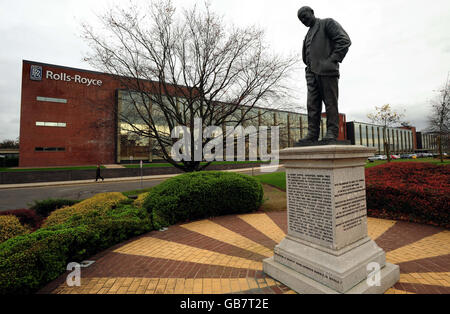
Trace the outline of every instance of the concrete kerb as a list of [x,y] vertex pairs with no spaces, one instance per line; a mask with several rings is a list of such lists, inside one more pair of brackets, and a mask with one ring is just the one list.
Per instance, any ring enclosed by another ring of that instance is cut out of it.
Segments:
[[[15,184],[1,184],[0,189],[12,189],[23,188],[42,187],[55,186],[70,185],[74,185],[91,184],[96,182],[93,178],[89,180],[66,181],[46,182],[29,183]],[[263,168],[267,170],[274,168],[282,168],[284,165],[278,165],[274,166],[269,166],[249,168],[238,169],[222,170],[228,172],[242,172],[253,171],[261,171]],[[133,181],[141,180],[140,176],[136,177],[107,178],[104,181],[104,183]],[[147,181],[152,180],[156,180],[167,179],[181,174],[168,174],[166,175],[161,175],[143,176],[141,179]]]

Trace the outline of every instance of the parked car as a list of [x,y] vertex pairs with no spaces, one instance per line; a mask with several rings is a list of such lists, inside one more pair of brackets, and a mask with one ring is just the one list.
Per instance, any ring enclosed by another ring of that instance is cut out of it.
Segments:
[[376,156],[369,157],[368,160],[372,162],[376,160],[385,160],[388,158],[384,155],[374,155]]
[[407,159],[411,158],[410,155],[411,154],[401,154],[400,157],[402,159]]
[[393,155],[395,154],[391,155],[391,159],[400,159],[400,155]]

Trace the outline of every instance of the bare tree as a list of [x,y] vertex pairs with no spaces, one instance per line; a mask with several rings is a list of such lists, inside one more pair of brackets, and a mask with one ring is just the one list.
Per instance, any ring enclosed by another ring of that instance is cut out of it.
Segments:
[[[189,160],[179,164],[171,157],[170,148],[178,139],[171,139],[171,132],[177,126],[186,126],[190,128],[191,144],[191,152],[194,152],[194,118],[202,119],[202,130],[207,126],[239,125],[249,118],[249,113],[254,106],[263,107],[290,94],[286,79],[299,60],[297,56],[286,57],[274,54],[264,42],[264,32],[256,27],[227,27],[221,18],[211,11],[207,3],[203,11],[196,7],[183,11],[179,17],[170,0],[164,0],[141,8],[134,4],[126,9],[118,8],[112,9],[98,17],[104,29],[96,30],[90,25],[83,23],[83,35],[93,50],[85,59],[96,68],[113,75],[120,81],[127,96],[127,105],[122,107],[118,113],[119,121],[131,132],[142,138],[147,138],[158,146],[164,159],[176,167],[185,171],[196,171],[204,169],[208,164],[201,166],[199,161]],[[209,143],[212,139],[202,139],[202,148]]]
[[368,117],[373,123],[381,125],[383,128],[383,140],[384,150],[387,157],[389,163],[391,159],[390,152],[390,145],[386,135],[386,131],[388,127],[392,127],[399,123],[402,117],[402,115],[394,111],[389,104],[387,104],[380,107],[375,106],[375,113],[369,114],[368,113]]
[[18,149],[19,147],[19,140],[18,138],[15,140],[6,139],[1,142],[0,143],[0,148],[11,149]]
[[441,162],[443,162],[443,143],[448,149],[448,140],[450,133],[450,87],[448,83],[449,79],[448,78],[446,84],[443,89],[439,91],[439,95],[435,99],[431,101],[431,113],[428,117],[428,126],[427,131],[431,132],[437,135],[438,142],[438,146]]

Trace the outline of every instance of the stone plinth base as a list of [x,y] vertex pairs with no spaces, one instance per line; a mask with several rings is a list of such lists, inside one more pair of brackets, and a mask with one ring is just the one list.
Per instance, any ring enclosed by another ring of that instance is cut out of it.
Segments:
[[[339,292],[326,286],[287,267],[277,262],[275,262],[273,257],[265,259],[263,263],[264,267],[264,272],[273,278],[289,287],[296,292],[303,294],[338,294]],[[382,294],[396,283],[399,279],[399,266],[388,263],[386,263],[385,267],[380,270],[380,286],[374,285],[369,286],[365,280],[361,282],[344,293],[347,294]]]
[[[263,261],[263,268],[264,272],[299,293],[317,293],[331,290],[335,293],[347,293],[353,291],[362,291],[366,293],[376,293],[375,291],[382,293],[399,280],[399,266],[391,265],[385,270],[387,266],[384,251],[376,245],[374,241],[367,237],[343,249],[336,251],[323,248],[319,246],[313,247],[303,243],[289,235],[275,247],[274,257]],[[367,277],[370,283],[377,278],[375,272],[381,269],[380,286],[371,287],[367,283]],[[292,282],[292,271],[300,275],[294,278],[310,278],[305,283],[287,284]],[[316,283],[309,288],[311,281]],[[382,277],[389,273],[389,277]],[[355,286],[360,288],[354,290]],[[385,287],[386,289],[381,291]]]
[[367,226],[366,193],[364,167],[368,157],[373,155],[374,149],[361,146],[329,145],[290,148],[280,151],[280,158],[286,169],[287,210],[287,236],[274,248],[274,258],[263,260],[263,270],[269,275],[300,293],[382,293],[394,284],[399,278],[399,267],[386,263],[384,251],[372,240],[368,237]]

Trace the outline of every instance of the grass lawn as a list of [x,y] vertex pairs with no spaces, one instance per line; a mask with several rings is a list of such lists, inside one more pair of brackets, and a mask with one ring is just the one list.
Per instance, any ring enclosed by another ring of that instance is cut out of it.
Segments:
[[255,178],[259,180],[262,183],[270,185],[278,188],[284,191],[286,191],[286,178],[285,172],[273,172],[275,173],[271,173],[260,175],[255,176]]
[[280,211],[286,210],[287,208],[286,196],[286,192],[267,184],[263,184],[264,196],[262,205],[259,209],[265,212]]
[[[444,163],[441,163],[439,158],[419,158],[415,159],[399,159],[391,160],[391,162],[425,162],[437,165],[450,165],[450,159],[444,159]],[[371,167],[387,163],[387,160],[378,160],[370,163],[369,160],[366,164],[366,167]]]
[[[211,165],[216,165],[237,164],[246,164],[253,163],[258,164],[267,163],[269,162],[255,161],[216,161],[211,163]],[[143,166],[144,168],[157,167],[172,167],[172,164],[168,163],[144,163]],[[138,164],[133,164],[131,165],[123,165],[124,167],[129,168],[138,168],[141,166]],[[202,162],[201,165],[207,164],[206,163],[206,162]]]
[[[63,167],[43,168],[0,168],[0,172],[17,172],[36,171],[48,171],[69,170],[94,170],[98,167],[94,166],[80,166],[76,167]],[[106,167],[102,166],[100,167],[103,169]]]
[[[37,171],[46,171],[69,170],[95,170],[97,166],[75,166],[73,167],[61,167],[39,168],[0,168],[0,172],[16,172]],[[260,164],[269,163],[270,161],[223,161],[217,162],[217,161],[210,164],[213,165],[239,164],[245,163],[243,164]],[[171,163],[144,163],[143,166],[144,168],[159,167],[172,167]],[[138,168],[141,166],[138,164],[133,164],[129,165],[122,165],[126,168]],[[101,165],[101,169],[105,169],[105,167]],[[201,164],[206,164],[206,162],[202,162]]]

